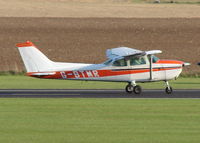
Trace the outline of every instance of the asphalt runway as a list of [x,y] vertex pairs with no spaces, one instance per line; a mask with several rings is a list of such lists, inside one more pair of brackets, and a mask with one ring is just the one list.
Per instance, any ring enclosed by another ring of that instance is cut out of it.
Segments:
[[0,90],[0,98],[200,98],[200,90],[173,90],[175,91],[171,94],[166,94],[164,90],[143,90],[142,94],[138,95],[134,94],[129,94],[127,93],[123,90],[81,90],[79,89],[69,90],[68,89],[62,90],[57,89],[59,90],[52,89],[54,90],[44,89],[33,89],[35,90],[30,89],[26,89],[14,90],[7,89],[5,90]]

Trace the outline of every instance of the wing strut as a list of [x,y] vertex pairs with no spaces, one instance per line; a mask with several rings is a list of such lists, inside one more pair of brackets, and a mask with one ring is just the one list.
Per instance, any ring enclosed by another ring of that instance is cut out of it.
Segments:
[[153,74],[152,61],[152,55],[150,55],[150,80],[153,80],[153,75],[152,72]]

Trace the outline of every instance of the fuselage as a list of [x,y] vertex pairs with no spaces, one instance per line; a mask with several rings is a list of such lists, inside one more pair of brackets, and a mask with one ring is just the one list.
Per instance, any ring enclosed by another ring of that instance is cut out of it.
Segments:
[[174,60],[157,60],[156,62],[152,63],[152,68],[150,68],[150,63],[147,59],[147,56],[146,58],[146,62],[145,64],[135,65],[131,65],[127,60],[127,64],[123,66],[117,66],[112,63],[112,61],[109,65],[103,63],[101,64],[80,64],[71,63],[70,67],[68,62],[66,68],[65,67],[65,63],[57,63],[57,70],[52,71],[32,72],[27,73],[29,76],[34,77],[49,79],[54,79],[75,80],[84,80],[105,81],[109,81],[128,82],[133,81],[140,82],[161,81],[169,80],[177,78],[180,74],[182,72],[183,62]]

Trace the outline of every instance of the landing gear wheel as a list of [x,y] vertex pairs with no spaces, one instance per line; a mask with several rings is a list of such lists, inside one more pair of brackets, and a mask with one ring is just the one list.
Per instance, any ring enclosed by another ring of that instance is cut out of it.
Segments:
[[135,89],[133,90],[135,94],[141,94],[142,90],[141,86],[137,85],[133,88]]
[[173,91],[172,87],[169,86],[168,88],[167,86],[165,90],[167,94],[171,94]]
[[132,93],[134,89],[134,86],[130,84],[128,84],[125,89],[127,93]]

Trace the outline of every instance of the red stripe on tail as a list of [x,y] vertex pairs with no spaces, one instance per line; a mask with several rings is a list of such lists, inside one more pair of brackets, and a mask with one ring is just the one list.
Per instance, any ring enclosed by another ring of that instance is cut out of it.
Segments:
[[24,43],[20,43],[16,44],[16,47],[24,47],[35,46],[32,42],[28,41]]

